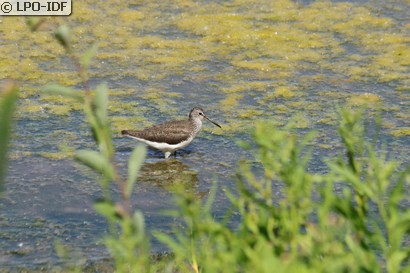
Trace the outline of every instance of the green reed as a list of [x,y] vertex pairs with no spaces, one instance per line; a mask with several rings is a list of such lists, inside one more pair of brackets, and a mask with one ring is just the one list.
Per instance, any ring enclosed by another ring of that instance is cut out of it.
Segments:
[[18,97],[18,87],[16,83],[12,81],[4,81],[0,87],[0,193],[5,190],[3,185],[5,177],[7,161],[7,153],[10,136],[12,127],[13,115],[16,104]]

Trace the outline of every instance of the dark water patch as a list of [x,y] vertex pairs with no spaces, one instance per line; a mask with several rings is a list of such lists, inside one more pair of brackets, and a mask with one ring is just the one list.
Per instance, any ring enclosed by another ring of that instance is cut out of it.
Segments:
[[[58,258],[55,253],[55,242],[58,241],[68,248],[79,249],[89,257],[108,257],[101,240],[107,233],[107,223],[103,218],[96,214],[92,206],[93,201],[102,196],[100,188],[94,180],[89,178],[72,161],[56,161],[38,157],[29,157],[22,160],[12,162],[7,179],[7,194],[1,198],[0,206],[2,209],[0,218],[2,223],[0,230],[2,237],[2,264],[9,268],[25,266],[36,266],[58,263]],[[170,231],[173,221],[161,213],[172,207],[172,186],[182,181],[187,190],[191,190],[201,195],[206,195],[210,185],[200,186],[196,171],[177,159],[173,161],[165,161],[161,159],[148,159],[141,172],[141,178],[137,184],[133,201],[135,208],[143,211],[148,230],[155,229],[165,231]],[[165,251],[164,246],[153,240],[152,251],[156,252]],[[119,154],[119,165],[121,170],[125,171],[122,166],[127,154]],[[113,194],[118,195],[114,189]]]

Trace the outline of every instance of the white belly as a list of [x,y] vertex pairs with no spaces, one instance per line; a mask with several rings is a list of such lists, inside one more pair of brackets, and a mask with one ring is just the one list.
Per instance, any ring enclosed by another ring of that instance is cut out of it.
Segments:
[[170,153],[171,153],[179,149],[181,149],[187,146],[192,142],[193,138],[194,137],[191,137],[184,141],[176,144],[170,144],[162,142],[154,142],[147,140],[139,138],[132,136],[127,136],[134,139],[135,139],[148,145],[165,153],[169,152]]

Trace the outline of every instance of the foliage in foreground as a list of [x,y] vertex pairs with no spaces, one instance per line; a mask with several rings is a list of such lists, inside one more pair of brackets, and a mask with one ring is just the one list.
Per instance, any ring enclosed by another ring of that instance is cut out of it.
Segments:
[[[131,194],[146,153],[146,148],[140,145],[135,148],[131,154],[128,163],[128,175],[126,179],[122,178],[114,162],[114,149],[108,115],[108,87],[103,83],[97,86],[94,90],[90,88],[88,81],[88,69],[92,58],[98,48],[94,45],[81,55],[76,54],[73,50],[71,39],[71,30],[65,25],[61,25],[53,32],[54,37],[63,47],[75,66],[82,83],[82,90],[76,89],[55,84],[48,84],[45,88],[46,92],[70,98],[77,103],[83,104],[84,113],[96,143],[98,150],[80,150],[75,152],[75,158],[101,175],[101,179],[98,181],[103,191],[103,198],[95,202],[94,207],[99,213],[107,219],[111,233],[105,239],[105,244],[114,259],[117,272],[141,272],[148,271],[150,267],[149,260],[150,256],[149,247],[149,238],[145,236],[144,219],[140,211],[132,211],[131,200]],[[44,21],[37,18],[31,18],[26,22],[32,31],[36,31]],[[111,196],[111,184],[118,189],[120,196],[118,201]]]
[[[185,223],[184,227],[176,228],[173,236],[156,232],[155,236],[168,245],[173,255],[161,263],[152,263],[142,214],[130,210],[130,195],[145,154],[144,148],[138,147],[130,155],[128,178],[123,180],[116,169],[113,158],[114,153],[107,113],[108,98],[106,85],[101,85],[91,91],[87,84],[87,69],[95,47],[79,57],[72,52],[69,29],[63,26],[56,30],[55,36],[77,66],[84,83],[84,92],[56,85],[48,85],[47,90],[73,99],[84,104],[84,111],[98,147],[98,151],[77,151],[76,158],[102,175],[100,184],[105,194],[103,200],[96,203],[95,208],[109,221],[111,232],[105,242],[114,259],[117,272],[325,272],[410,272],[409,257],[410,213],[408,206],[409,169],[398,171],[400,163],[388,161],[385,154],[376,151],[372,145],[366,142],[361,114],[342,111],[339,132],[347,153],[328,163],[330,170],[329,174],[316,174],[308,171],[311,154],[307,147],[314,134],[310,134],[300,139],[287,128],[280,130],[266,124],[258,124],[255,129],[254,140],[257,148],[255,154],[264,169],[264,175],[255,175],[247,163],[241,163],[237,178],[237,193],[228,193],[232,206],[223,220],[216,220],[212,213],[212,204],[217,188],[213,189],[205,205],[185,190],[177,190],[178,209],[171,213]],[[112,182],[117,186],[122,198],[115,203],[108,188]],[[279,197],[273,190],[273,183],[282,185]],[[232,227],[231,218],[240,216],[239,225]],[[31,20],[31,26],[34,30],[37,23]]]
[[7,151],[10,135],[12,124],[14,108],[17,101],[18,95],[18,88],[16,84],[12,81],[4,81],[0,87],[0,193],[4,190],[3,181],[4,183],[6,169],[7,157]]
[[[226,215],[225,223],[215,220],[211,212],[210,206],[212,199],[204,206],[192,196],[181,191],[178,198],[179,209],[173,213],[185,221],[186,226],[185,230],[176,230],[176,238],[162,234],[157,234],[162,241],[168,244],[175,255],[174,269],[180,272],[192,272],[192,267],[198,272],[410,272],[410,245],[409,241],[410,229],[410,218],[408,190],[410,177],[409,168],[404,171],[398,171],[400,165],[396,162],[388,161],[385,154],[376,151],[372,145],[366,142],[360,113],[351,113],[347,110],[342,110],[339,134],[345,146],[346,154],[335,160],[329,160],[330,174],[316,174],[308,172],[308,164],[312,157],[306,146],[313,135],[309,134],[301,139],[286,129],[280,130],[262,123],[255,127],[254,137],[257,147],[255,154],[265,170],[262,177],[254,175],[247,164],[243,163],[238,174],[237,183],[239,194],[229,194],[233,206],[232,211],[239,212],[241,220],[236,229],[227,227],[230,215]],[[273,182],[282,184],[280,198],[273,190]]]

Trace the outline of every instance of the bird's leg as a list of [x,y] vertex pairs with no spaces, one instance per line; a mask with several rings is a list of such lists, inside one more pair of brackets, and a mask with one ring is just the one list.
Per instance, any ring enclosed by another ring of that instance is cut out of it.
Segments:
[[175,151],[174,153],[174,157],[175,159],[177,155],[177,151]]

